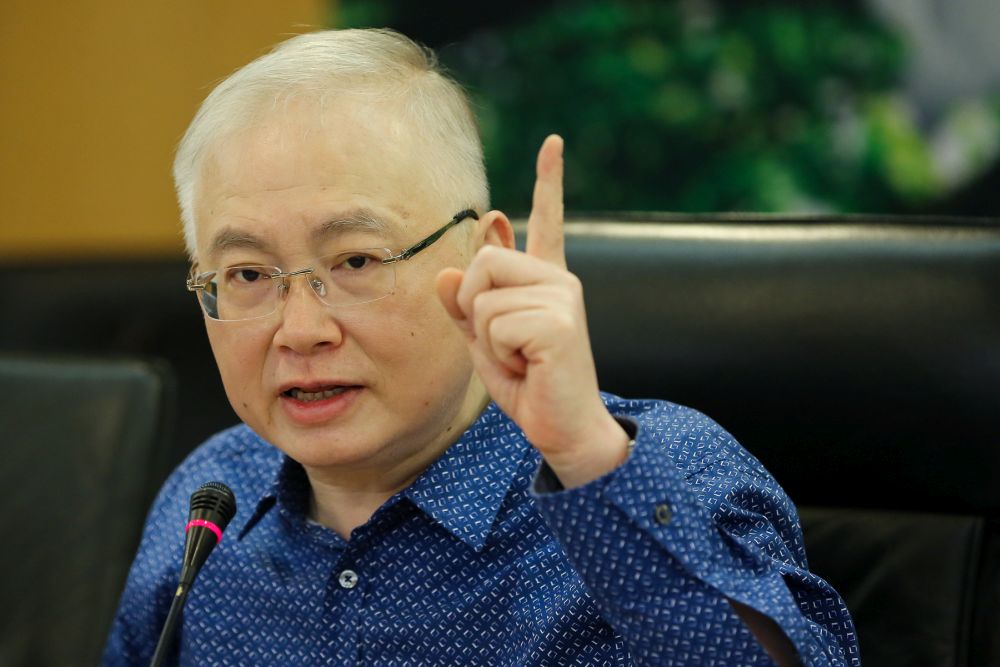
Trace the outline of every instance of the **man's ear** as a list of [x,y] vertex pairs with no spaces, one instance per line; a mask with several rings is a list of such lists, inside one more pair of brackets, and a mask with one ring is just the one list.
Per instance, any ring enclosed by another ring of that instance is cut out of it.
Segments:
[[486,245],[495,245],[510,249],[515,249],[515,234],[511,223],[503,212],[496,210],[491,210],[480,217],[477,222],[476,249]]

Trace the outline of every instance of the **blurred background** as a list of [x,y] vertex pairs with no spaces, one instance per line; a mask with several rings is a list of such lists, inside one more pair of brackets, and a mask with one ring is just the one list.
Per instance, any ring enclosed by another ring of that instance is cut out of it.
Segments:
[[740,2],[716,0],[564,0],[558,3],[520,0],[476,6],[451,0],[410,3],[373,0],[253,0],[47,3],[7,0],[0,11],[0,168],[5,214],[0,225],[0,259],[181,257],[182,247],[169,173],[172,150],[201,99],[220,78],[288,35],[320,27],[392,26],[438,50],[449,71],[469,88],[481,121],[495,205],[517,215],[528,207],[534,153],[543,135],[558,130],[568,139],[566,204],[571,212],[625,210],[996,214],[1000,144],[1000,43],[992,37],[1000,24],[1000,4],[987,0],[838,0],[834,2]]
[[337,26],[390,25],[435,48],[456,78],[470,87],[480,116],[496,204],[518,213],[530,199],[533,151],[547,132],[560,131],[568,139],[566,203],[571,210],[765,211],[987,214],[995,210],[995,166],[1000,145],[1000,46],[993,37],[1000,24],[1000,4],[986,0],[940,1],[731,2],[715,0],[565,0],[561,2],[508,2],[468,12],[460,1],[394,3],[375,0],[342,0],[334,17]]

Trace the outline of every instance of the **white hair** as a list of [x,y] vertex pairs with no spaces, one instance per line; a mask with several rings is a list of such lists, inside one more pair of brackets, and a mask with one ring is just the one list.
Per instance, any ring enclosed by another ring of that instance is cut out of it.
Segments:
[[419,138],[429,187],[454,209],[473,208],[482,213],[489,208],[489,194],[478,127],[463,89],[442,71],[433,52],[398,33],[387,29],[349,29],[309,33],[289,39],[227,77],[205,99],[180,142],[174,162],[173,173],[189,258],[196,257],[194,202],[203,159],[213,145],[226,136],[249,127],[257,114],[294,95],[310,97],[322,105],[329,96],[348,96],[381,103],[392,102]]

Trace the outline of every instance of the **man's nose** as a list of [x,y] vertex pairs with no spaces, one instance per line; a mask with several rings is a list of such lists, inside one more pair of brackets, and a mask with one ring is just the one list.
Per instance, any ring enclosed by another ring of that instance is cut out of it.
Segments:
[[335,347],[340,345],[343,340],[343,332],[332,308],[321,302],[314,290],[311,282],[317,279],[309,273],[286,278],[284,294],[279,305],[278,315],[280,323],[274,337],[274,342],[278,347],[292,350],[300,354],[309,354],[325,347]]

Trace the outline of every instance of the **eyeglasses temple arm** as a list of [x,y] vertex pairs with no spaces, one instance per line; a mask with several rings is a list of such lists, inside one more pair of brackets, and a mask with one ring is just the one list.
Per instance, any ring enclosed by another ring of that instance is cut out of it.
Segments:
[[467,209],[456,214],[451,221],[435,232],[412,246],[404,250],[399,254],[383,260],[384,264],[407,260],[419,252],[435,242],[447,231],[467,218],[472,218],[478,220],[478,216],[475,211],[471,209]]

